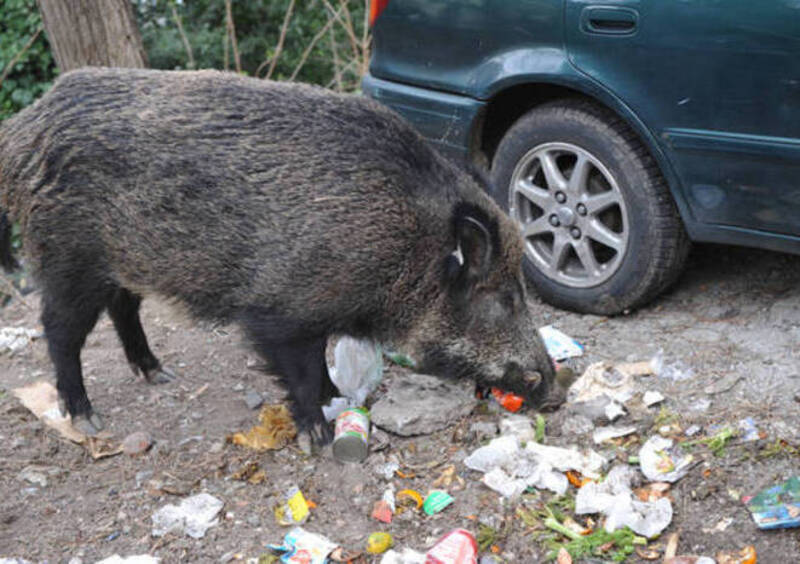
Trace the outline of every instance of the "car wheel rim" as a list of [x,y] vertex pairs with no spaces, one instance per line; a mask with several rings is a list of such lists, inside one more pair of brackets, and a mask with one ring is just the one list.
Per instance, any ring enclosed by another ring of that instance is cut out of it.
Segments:
[[624,198],[614,177],[599,159],[581,147],[567,143],[547,143],[533,148],[518,163],[511,177],[509,195],[509,213],[519,225],[523,236],[526,255],[545,276],[568,287],[583,288],[597,286],[608,280],[620,267],[629,243],[629,225]]

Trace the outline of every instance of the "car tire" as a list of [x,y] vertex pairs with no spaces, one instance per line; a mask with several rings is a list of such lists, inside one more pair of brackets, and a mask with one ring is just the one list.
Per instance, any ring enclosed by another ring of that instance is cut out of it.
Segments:
[[583,313],[613,315],[627,312],[650,301],[677,279],[685,263],[690,243],[667,185],[657,164],[635,132],[614,113],[588,100],[566,99],[538,106],[520,117],[503,137],[494,156],[491,171],[494,199],[520,225],[525,245],[524,271],[543,300],[558,307]]

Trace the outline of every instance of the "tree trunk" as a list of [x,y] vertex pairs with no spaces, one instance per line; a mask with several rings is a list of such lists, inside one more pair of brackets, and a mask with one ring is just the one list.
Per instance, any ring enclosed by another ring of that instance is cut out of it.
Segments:
[[61,72],[85,66],[134,67],[146,67],[146,57],[130,0],[37,0],[45,29],[55,60]]

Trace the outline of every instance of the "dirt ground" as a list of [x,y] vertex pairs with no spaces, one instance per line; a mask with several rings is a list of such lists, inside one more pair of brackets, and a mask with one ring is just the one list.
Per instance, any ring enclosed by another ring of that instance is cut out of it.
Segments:
[[[118,439],[141,429],[154,438],[154,448],[139,457],[120,455],[94,462],[82,447],[66,442],[45,427],[12,396],[12,389],[52,375],[45,344],[41,338],[12,356],[0,356],[0,557],[23,557],[33,562],[91,562],[113,555],[153,554],[166,562],[221,562],[264,555],[267,543],[280,543],[287,529],[276,523],[273,509],[282,492],[295,483],[317,505],[305,527],[349,548],[362,549],[370,532],[388,530],[397,544],[424,551],[442,534],[456,527],[498,531],[494,540],[501,562],[544,562],[547,551],[541,528],[515,516],[516,507],[538,508],[550,494],[531,494],[509,504],[479,482],[480,475],[465,468],[463,458],[483,443],[468,430],[475,421],[497,421],[505,415],[482,405],[469,417],[434,435],[409,438],[391,437],[388,445],[360,464],[340,464],[328,450],[308,458],[293,446],[258,455],[226,443],[225,435],[254,425],[258,413],[245,406],[244,396],[250,388],[268,394],[270,403],[282,401],[281,388],[260,370],[235,327],[212,327],[191,321],[171,305],[150,298],[143,305],[143,322],[155,354],[180,375],[175,383],[151,387],[130,372],[110,321],[104,317],[90,336],[82,356],[89,395],[110,430]],[[674,423],[681,431],[690,426],[732,425],[751,415],[764,438],[753,442],[734,440],[719,457],[701,449],[695,452],[700,462],[670,490],[675,512],[671,526],[649,545],[662,552],[669,533],[679,533],[678,554],[707,555],[754,545],[761,563],[800,562],[798,530],[758,531],[740,498],[799,473],[800,459],[793,447],[800,446],[800,257],[726,247],[704,246],[694,249],[689,267],[674,291],[636,314],[612,319],[562,312],[531,299],[531,307],[542,324],[552,324],[585,344],[585,355],[572,363],[578,372],[593,361],[648,360],[661,349],[666,363],[680,361],[693,372],[689,379],[677,382],[653,375],[641,384],[666,396],[664,406],[621,422],[638,426],[636,438],[597,448],[611,458],[626,460],[661,424]],[[392,477],[396,489],[410,488],[425,493],[446,466],[453,463],[466,485],[447,487],[456,502],[435,516],[406,512],[386,526],[368,517],[389,482],[374,470],[393,456],[409,478]],[[152,537],[151,515],[162,506],[205,491],[224,501],[220,523],[199,540],[183,536]],[[576,432],[568,408],[547,416],[546,443],[560,445],[591,445],[591,432]],[[38,327],[38,300],[35,293],[26,297],[31,309],[14,300],[0,312],[0,326]],[[258,485],[232,480],[230,475],[248,461],[258,461],[268,480]],[[22,480],[20,472],[33,465],[48,478],[44,487]],[[386,380],[402,368],[390,367]],[[628,562],[646,561],[633,554]]]

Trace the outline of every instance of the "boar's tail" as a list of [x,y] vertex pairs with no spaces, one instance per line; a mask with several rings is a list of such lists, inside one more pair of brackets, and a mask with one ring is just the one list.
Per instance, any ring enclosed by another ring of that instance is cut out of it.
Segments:
[[11,272],[20,266],[12,255],[12,226],[6,213],[0,209],[0,266],[7,272]]

